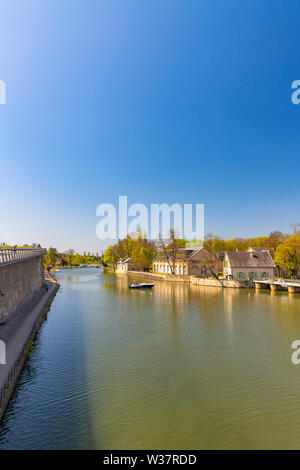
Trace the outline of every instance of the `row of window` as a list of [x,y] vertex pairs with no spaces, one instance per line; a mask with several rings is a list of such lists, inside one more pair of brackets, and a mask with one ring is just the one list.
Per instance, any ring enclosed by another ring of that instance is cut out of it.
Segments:
[[[253,272],[249,272],[248,274],[248,278],[251,279],[257,279],[260,275],[260,278],[264,279],[269,277],[269,274],[267,272],[263,272],[258,275],[257,273]],[[239,272],[238,274],[237,272],[237,277],[240,279],[246,279],[246,273],[244,272]]]
[[[170,265],[158,265],[154,264],[153,267],[153,272],[156,272],[167,273],[171,274],[171,269]],[[175,274],[180,274],[187,275],[187,270],[186,266],[176,266],[175,269]]]
[[[154,264],[153,267],[153,272],[167,273],[171,274],[171,269],[169,265],[158,265]],[[176,266],[175,269],[175,274],[181,274],[186,275],[188,274],[186,266]],[[207,270],[204,268],[202,268],[201,271],[201,275],[206,276],[207,274]],[[199,267],[196,266],[192,267],[192,272],[198,270],[198,268]]]

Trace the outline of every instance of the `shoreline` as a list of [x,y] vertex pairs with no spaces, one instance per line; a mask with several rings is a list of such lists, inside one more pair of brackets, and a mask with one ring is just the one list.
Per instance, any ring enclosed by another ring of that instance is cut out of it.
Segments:
[[2,420],[20,375],[29,356],[25,351],[29,343],[33,341],[45,319],[55,296],[60,286],[54,278],[45,270],[45,282],[48,286],[48,292],[41,288],[27,301],[18,307],[0,327],[0,338],[6,345],[6,365],[0,365],[0,421]]
[[164,274],[147,272],[135,271],[128,271],[124,273],[120,273],[112,270],[106,272],[110,272],[119,275],[123,275],[138,276],[170,282],[183,282],[201,286],[206,287],[233,288],[254,288],[253,282],[250,280],[232,280],[220,278],[221,279],[207,278],[203,278],[192,275],[180,275]]

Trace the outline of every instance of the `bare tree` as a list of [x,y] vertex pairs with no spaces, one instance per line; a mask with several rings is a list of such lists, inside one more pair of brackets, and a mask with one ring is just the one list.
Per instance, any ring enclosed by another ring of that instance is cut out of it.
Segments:
[[[165,256],[170,268],[171,273],[175,276],[175,270],[177,254],[178,250],[182,247],[182,240],[178,239],[176,236],[176,231],[172,228],[169,233],[169,239],[164,241],[161,234],[159,234],[159,240]],[[171,253],[171,256],[168,254]],[[171,264],[171,260],[172,258],[172,262]]]
[[175,235],[175,231],[174,229],[170,229],[170,243],[172,247],[172,257],[173,263],[172,270],[172,274],[175,274],[175,269],[176,257],[177,251]]
[[174,274],[175,274],[174,266],[174,262],[173,261],[173,266],[171,266],[170,259],[168,252],[166,248],[165,243],[162,237],[161,232],[159,235],[159,240],[165,256],[170,268],[171,273]]
[[219,280],[219,276],[217,275],[220,273],[216,273],[216,269],[218,261],[217,262],[217,257],[212,253],[208,251],[208,253],[206,256],[205,262],[203,266],[206,270],[210,272],[215,279]]
[[300,223],[294,223],[290,225],[293,230],[294,230],[294,234],[297,234],[298,230],[299,226],[300,228]]

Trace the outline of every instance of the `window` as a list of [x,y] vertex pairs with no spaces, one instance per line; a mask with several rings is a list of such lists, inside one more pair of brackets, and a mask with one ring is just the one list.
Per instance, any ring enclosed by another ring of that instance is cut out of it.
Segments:
[[207,273],[207,270],[204,268],[202,268],[201,273],[204,277]]
[[249,280],[250,279],[256,279],[257,277],[257,273],[251,272],[252,273],[248,273]]

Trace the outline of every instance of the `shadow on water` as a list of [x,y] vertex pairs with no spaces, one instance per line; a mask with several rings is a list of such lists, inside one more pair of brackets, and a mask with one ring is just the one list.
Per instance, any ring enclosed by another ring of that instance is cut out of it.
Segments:
[[85,337],[82,323],[85,309],[80,291],[72,287],[82,282],[87,283],[96,283],[95,276],[91,276],[87,270],[81,270],[79,275],[75,271],[71,273],[62,270],[57,277],[61,287],[56,296],[46,319],[37,335],[35,342],[36,348],[31,354],[21,374],[4,417],[0,425],[0,449],[85,449],[94,448],[88,394],[88,378],[86,374],[85,359]]

